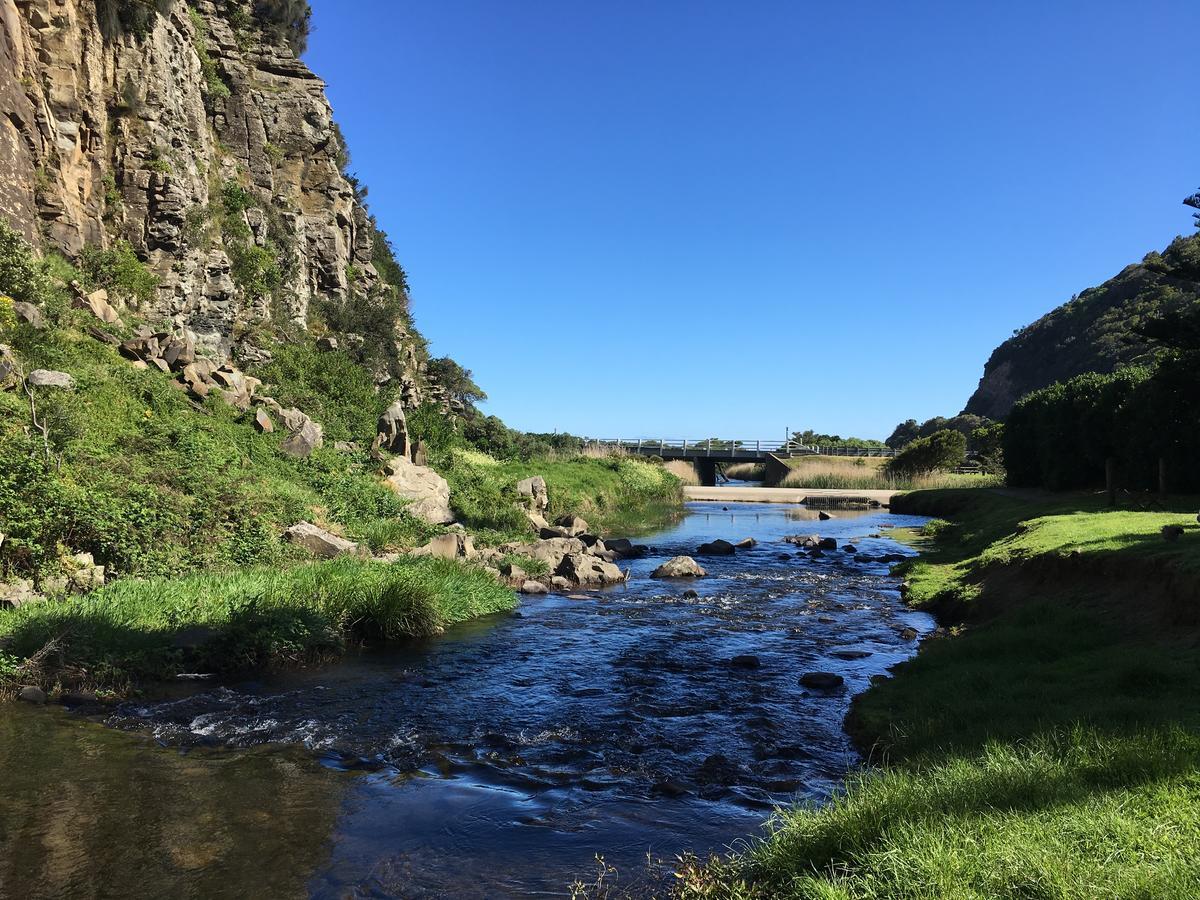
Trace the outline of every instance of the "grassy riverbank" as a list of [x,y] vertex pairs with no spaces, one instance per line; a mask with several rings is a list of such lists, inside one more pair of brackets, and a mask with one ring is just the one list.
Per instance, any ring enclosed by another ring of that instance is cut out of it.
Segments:
[[4,652],[0,657],[0,675],[50,687],[55,684],[122,689],[132,683],[172,677],[181,672],[228,672],[309,661],[342,652],[350,641],[371,639],[382,640],[437,634],[447,625],[516,607],[516,595],[482,570],[435,558],[403,558],[391,563],[345,558],[282,569],[259,569],[167,579],[129,579],[106,586],[79,600],[32,605],[0,615]]
[[[1200,540],[1192,501],[1177,505],[1178,513],[1105,509],[1097,496],[1017,496],[997,491],[934,491],[898,498],[896,509],[950,518],[929,528],[929,551],[905,573],[910,603],[936,611],[950,627],[947,635],[927,641],[918,656],[856,701],[848,726],[879,768],[851,778],[845,795],[826,807],[794,809],[778,816],[771,836],[738,857],[685,867],[678,894],[685,897],[764,898],[1008,898],[1179,897],[1200,895],[1200,564]],[[1191,525],[1178,542],[1164,542],[1159,529],[1168,524]]]

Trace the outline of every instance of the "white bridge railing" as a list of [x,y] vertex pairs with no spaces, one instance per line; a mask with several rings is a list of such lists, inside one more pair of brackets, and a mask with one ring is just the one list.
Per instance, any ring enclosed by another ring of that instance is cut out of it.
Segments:
[[831,446],[810,446],[794,441],[699,439],[596,438],[586,440],[586,446],[594,449],[678,458],[707,456],[761,458],[768,454],[785,456],[820,455],[864,457],[892,457],[896,452],[888,448],[874,448],[837,445]]

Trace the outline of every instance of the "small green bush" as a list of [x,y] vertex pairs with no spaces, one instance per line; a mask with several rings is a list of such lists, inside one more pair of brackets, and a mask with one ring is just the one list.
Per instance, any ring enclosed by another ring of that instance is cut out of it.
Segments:
[[44,301],[50,287],[44,272],[25,239],[0,218],[0,294],[19,302],[40,303]]
[[80,255],[79,266],[90,288],[104,288],[114,294],[139,303],[147,303],[154,299],[159,280],[138,258],[132,246],[126,240],[119,240],[106,249],[93,245],[85,247]]

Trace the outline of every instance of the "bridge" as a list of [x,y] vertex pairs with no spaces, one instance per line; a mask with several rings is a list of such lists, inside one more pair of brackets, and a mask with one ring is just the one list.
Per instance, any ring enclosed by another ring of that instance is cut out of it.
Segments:
[[719,465],[739,462],[762,463],[768,467],[768,477],[773,466],[783,467],[782,459],[800,456],[894,457],[896,451],[886,448],[860,447],[848,445],[810,446],[795,441],[700,439],[646,439],[602,438],[586,440],[586,447],[613,453],[624,453],[668,460],[684,460],[696,463],[702,486],[715,486]]

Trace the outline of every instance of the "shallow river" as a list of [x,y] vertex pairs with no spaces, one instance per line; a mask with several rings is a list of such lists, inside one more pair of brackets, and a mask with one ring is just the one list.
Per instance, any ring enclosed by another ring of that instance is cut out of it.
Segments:
[[[197,689],[122,706],[101,716],[10,707],[0,711],[0,760],[6,779],[0,798],[0,897],[504,897],[563,896],[572,880],[594,872],[597,852],[618,869],[623,887],[656,877],[646,858],[669,859],[687,849],[704,855],[757,832],[775,804],[824,798],[858,761],[841,726],[851,695],[916,649],[907,627],[923,633],[933,627],[929,617],[904,610],[886,566],[832,551],[820,559],[801,558],[782,536],[820,532],[869,554],[908,552],[887,537],[887,526],[917,525],[915,517],[841,512],[826,523],[797,506],[692,504],[680,525],[648,539],[654,554],[633,564],[630,584],[607,591],[524,599],[518,611],[455,628],[439,639],[357,653],[335,666]],[[755,537],[759,546],[731,557],[700,559],[711,575],[693,584],[650,580],[647,576],[665,557],[693,553],[700,542]],[[847,687],[827,693],[806,690],[797,679],[811,669],[840,673]]]

